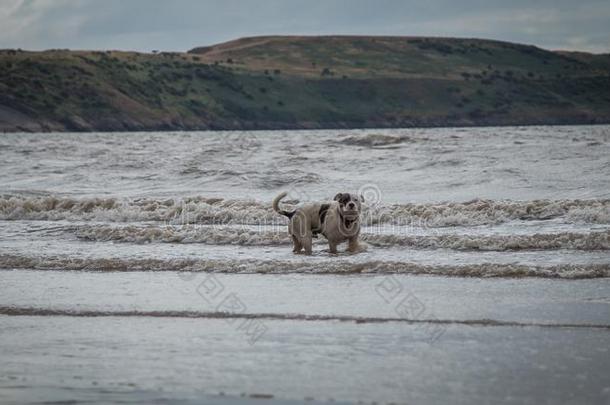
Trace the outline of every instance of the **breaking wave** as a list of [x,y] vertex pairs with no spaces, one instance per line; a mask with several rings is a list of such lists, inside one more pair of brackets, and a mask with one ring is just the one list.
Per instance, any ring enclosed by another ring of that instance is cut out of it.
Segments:
[[[610,250],[610,230],[597,232],[583,233],[568,232],[545,234],[519,235],[461,235],[449,234],[418,236],[389,234],[361,233],[361,239],[371,245],[378,247],[404,246],[412,248],[495,251],[568,249],[575,250]],[[243,227],[211,226],[147,226],[128,225],[119,227],[103,225],[85,225],[77,228],[76,235],[81,239],[92,241],[111,241],[135,243],[161,242],[166,243],[189,243],[226,244],[248,246],[261,246],[288,245],[292,243],[283,226],[273,230],[254,230]]]
[[160,242],[165,243],[189,243],[222,244],[249,246],[262,246],[285,245],[291,243],[291,239],[285,231],[286,227],[282,225],[283,231],[260,231],[239,227],[217,226],[146,226],[129,225],[117,227],[102,225],[93,225],[91,226],[79,226],[75,233],[78,238],[90,241],[110,241],[136,243]]
[[556,218],[562,218],[567,222],[578,222],[606,224],[610,223],[610,200],[606,199],[582,200],[542,200],[520,201],[499,201],[478,199],[467,202],[459,203],[423,204],[407,204],[393,205],[381,210],[379,217],[379,223],[391,223],[396,222],[395,218],[416,219],[412,222],[420,221],[431,227],[460,226],[487,225],[503,223],[512,220],[548,220]]
[[323,263],[304,261],[260,260],[251,260],[181,259],[139,259],[117,258],[89,258],[58,256],[40,257],[9,255],[0,255],[0,269],[22,269],[45,270],[116,272],[145,271],[207,272],[214,273],[306,274],[334,274],[339,275],[362,274],[400,274],[472,277],[506,277],[517,278],[521,277],[578,279],[610,277],[610,264],[587,264],[583,265],[569,264],[546,266],[535,266],[516,264],[489,263],[465,265],[427,265],[403,262],[374,260],[363,262],[356,262],[344,260],[328,261]]
[[[197,197],[176,199],[152,199],[84,198],[80,199],[49,196],[45,197],[0,196],[0,220],[72,220],[118,222],[159,221],[171,224],[262,224],[285,223],[285,218],[279,216],[271,210],[271,203],[248,200]],[[457,203],[403,204],[383,205],[365,208],[362,215],[363,224],[372,225],[384,223],[428,227],[471,226],[497,224],[514,220],[546,220],[558,218],[569,223],[610,224],[610,199],[565,200],[498,201],[477,199],[472,201]]]

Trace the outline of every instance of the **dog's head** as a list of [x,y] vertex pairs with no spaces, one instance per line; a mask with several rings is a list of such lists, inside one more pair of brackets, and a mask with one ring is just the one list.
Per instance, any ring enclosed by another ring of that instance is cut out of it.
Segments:
[[338,193],[333,199],[339,203],[339,210],[343,217],[352,220],[358,219],[360,215],[361,209],[361,203],[365,201],[363,197],[348,193]]

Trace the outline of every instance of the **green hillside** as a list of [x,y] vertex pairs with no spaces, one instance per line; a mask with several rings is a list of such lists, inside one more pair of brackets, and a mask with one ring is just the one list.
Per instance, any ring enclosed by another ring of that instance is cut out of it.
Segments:
[[187,53],[144,53],[109,51],[105,52],[56,50],[35,52],[0,50],[0,130],[122,130],[314,128],[595,123],[610,123],[610,56],[568,52],[553,52],[530,46],[479,39],[335,36],[331,37],[264,37],[246,38],[210,47],[196,48]]

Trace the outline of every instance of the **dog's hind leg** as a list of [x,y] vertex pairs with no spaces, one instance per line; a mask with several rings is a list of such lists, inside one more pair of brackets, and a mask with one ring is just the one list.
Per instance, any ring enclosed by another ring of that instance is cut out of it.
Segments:
[[303,247],[301,243],[298,238],[294,235],[292,235],[293,245],[293,253],[298,254],[302,251],[301,250]]
[[309,234],[302,238],[301,237],[301,241],[300,241],[305,251],[305,254],[310,255],[312,254],[312,236],[313,235]]

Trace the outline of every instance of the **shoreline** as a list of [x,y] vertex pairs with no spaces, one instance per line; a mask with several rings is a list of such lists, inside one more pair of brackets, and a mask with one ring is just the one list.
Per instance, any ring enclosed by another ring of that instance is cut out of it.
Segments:
[[283,131],[322,131],[345,130],[351,131],[364,130],[402,130],[425,129],[461,129],[474,128],[542,127],[597,126],[610,125],[610,119],[607,120],[590,121],[552,122],[492,123],[471,123],[448,125],[439,124],[406,126],[402,125],[394,126],[340,125],[322,125],[317,127],[309,125],[295,126],[276,126],[262,127],[238,126],[232,127],[226,126],[196,127],[146,127],[135,129],[123,129],[101,128],[81,130],[51,128],[47,126],[42,126],[38,128],[24,128],[20,126],[10,129],[0,129],[0,134],[28,133],[127,133],[150,132],[154,133],[171,132],[233,132],[237,131],[258,132]]

